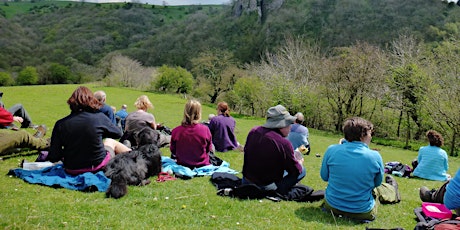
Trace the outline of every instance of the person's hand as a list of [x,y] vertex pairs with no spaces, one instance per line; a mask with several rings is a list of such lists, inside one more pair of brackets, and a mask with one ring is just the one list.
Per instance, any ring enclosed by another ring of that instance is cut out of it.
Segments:
[[14,121],[21,123],[23,122],[23,118],[22,117],[14,116],[13,118],[13,122]]

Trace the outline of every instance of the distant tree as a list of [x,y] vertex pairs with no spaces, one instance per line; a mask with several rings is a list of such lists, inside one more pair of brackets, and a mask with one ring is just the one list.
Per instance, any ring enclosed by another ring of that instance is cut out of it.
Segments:
[[116,55],[111,58],[110,63],[110,73],[107,77],[105,82],[109,86],[134,87],[134,80],[137,74],[142,67],[141,63],[138,61],[122,55]]
[[413,138],[420,139],[425,130],[423,126],[423,105],[426,98],[426,89],[430,85],[428,76],[421,67],[424,64],[419,61],[423,58],[422,48],[413,36],[402,34],[399,38],[392,42],[391,51],[391,57],[393,66],[390,69],[390,73],[388,76],[387,83],[390,89],[382,101],[385,106],[394,109],[399,112],[397,135],[399,138],[402,121],[406,116],[406,147],[408,147],[408,142],[411,138],[411,123],[414,122],[417,128]]
[[31,66],[27,66],[21,71],[20,71],[16,81],[18,85],[33,85],[38,83],[38,74],[36,68]]
[[365,105],[372,101],[377,102],[380,100],[384,86],[384,81],[387,59],[384,53],[377,47],[364,43],[357,43],[354,47],[349,47],[339,48],[333,57],[329,58],[328,63],[329,72],[322,76],[321,85],[322,94],[325,96],[330,107],[335,120],[334,126],[336,131],[340,131],[342,127],[342,123],[345,118],[352,116],[362,116],[368,118],[373,114],[375,107],[367,108]]
[[56,63],[51,63],[48,69],[48,73],[49,77],[48,80],[53,84],[62,84],[73,83],[73,78],[69,67]]
[[270,106],[268,102],[271,101],[267,98],[271,96],[267,88],[264,83],[260,78],[254,76],[252,77],[245,77],[239,78],[236,82],[232,91],[234,95],[232,104],[235,109],[241,113],[253,116],[257,115],[262,116],[268,107]]
[[4,72],[0,72],[0,86],[9,86],[14,84],[14,81],[10,73]]
[[400,108],[401,113],[406,115],[407,119],[407,130],[406,145],[408,144],[408,140],[411,138],[410,133],[411,128],[410,123],[411,125],[410,118],[417,126],[417,130],[415,134],[415,139],[419,139],[421,134],[423,133],[421,110],[426,97],[427,86],[429,83],[427,76],[421,70],[417,65],[411,63],[401,67],[392,70],[390,85],[391,93],[393,98],[399,98],[401,103]]
[[107,69],[107,76],[104,80],[107,86],[130,87],[139,89],[146,90],[151,88],[151,83],[153,80],[153,73],[155,72],[155,68],[149,68],[145,67],[138,61],[122,55],[118,54],[108,55],[105,59],[103,66]]
[[460,42],[457,38],[451,40],[447,40],[441,43],[440,46],[434,49],[433,62],[432,68],[434,76],[434,87],[431,87],[431,90],[426,93],[428,101],[427,108],[436,123],[443,129],[445,137],[450,136],[450,155],[454,156],[458,155],[459,139],[460,131],[460,68],[456,61],[456,60],[460,60]]
[[226,51],[216,49],[214,50],[210,50],[202,53],[197,57],[191,60],[193,65],[192,72],[197,80],[198,87],[200,87],[200,84],[209,86],[209,91],[205,92],[209,97],[210,103],[215,103],[218,97],[223,93],[231,90],[236,79],[231,79],[235,77],[233,74],[224,74],[228,69],[235,66],[235,62],[231,53]]
[[156,79],[153,83],[155,89],[160,91],[176,93],[186,93],[190,92],[193,86],[193,78],[192,74],[185,69],[180,67],[176,67],[174,68],[164,65],[158,70],[159,74]]

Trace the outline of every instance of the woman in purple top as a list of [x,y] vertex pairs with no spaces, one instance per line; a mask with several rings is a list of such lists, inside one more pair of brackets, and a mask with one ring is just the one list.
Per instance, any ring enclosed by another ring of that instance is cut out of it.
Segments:
[[234,118],[230,116],[228,103],[224,102],[219,102],[217,108],[217,116],[213,117],[210,121],[209,128],[211,132],[212,136],[212,142],[214,145],[216,150],[220,152],[224,152],[238,148],[239,144],[236,139],[234,132],[236,124]]
[[212,140],[210,131],[206,126],[200,123],[201,115],[201,103],[195,100],[191,100],[186,103],[184,111],[184,117],[180,126],[176,127],[172,131],[170,147],[171,153],[171,158],[176,160],[178,164],[188,167],[193,168],[210,165],[209,153],[212,149]]

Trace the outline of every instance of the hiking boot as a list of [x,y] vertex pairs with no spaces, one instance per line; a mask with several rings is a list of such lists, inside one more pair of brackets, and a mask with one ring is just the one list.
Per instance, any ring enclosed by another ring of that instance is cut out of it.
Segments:
[[395,202],[399,202],[401,199],[398,186],[397,182],[392,176],[388,175],[386,175],[385,180],[385,182],[389,184],[395,188],[396,195],[396,199],[397,201]]
[[41,138],[45,136],[47,129],[45,125],[39,125],[36,130],[37,130],[35,134],[33,136],[36,138]]
[[223,188],[225,189],[220,189],[217,191],[217,195],[222,196],[232,196],[233,194],[233,189],[231,188]]
[[432,191],[426,187],[425,186],[421,186],[423,187],[420,187],[419,193],[420,199],[424,202],[432,202]]
[[310,202],[314,202],[319,201],[323,199],[324,199],[325,193],[325,191],[323,190],[314,190],[312,193],[303,200],[301,201]]

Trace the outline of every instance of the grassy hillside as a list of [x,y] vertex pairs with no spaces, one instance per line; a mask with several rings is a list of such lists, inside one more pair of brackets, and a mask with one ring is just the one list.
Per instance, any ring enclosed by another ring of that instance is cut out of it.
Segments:
[[[281,202],[277,203],[266,200],[239,200],[216,196],[216,190],[209,182],[209,177],[201,177],[188,180],[179,180],[160,183],[154,182],[144,187],[129,187],[128,196],[118,200],[104,198],[104,193],[86,193],[29,184],[19,179],[7,176],[0,176],[0,191],[2,204],[0,208],[0,228],[7,229],[141,229],[342,229],[387,228],[401,227],[412,230],[415,225],[413,210],[421,204],[418,194],[418,188],[423,185],[430,187],[438,187],[443,183],[415,179],[397,178],[403,201],[397,205],[380,205],[377,220],[367,225],[358,225],[342,219],[335,219],[329,214],[320,211],[321,202],[311,203]],[[66,101],[77,85],[52,85],[48,86],[13,87],[1,87],[0,91],[4,92],[3,100],[7,107],[20,102],[27,108],[35,123],[47,125],[51,129],[56,121],[70,113]],[[108,97],[107,103],[118,108],[122,104],[128,104],[128,111],[133,111],[133,104],[136,98],[143,94],[148,95],[155,107],[152,111],[157,120],[173,128],[179,124],[186,99],[180,96],[155,94],[126,89],[101,87],[97,85],[89,85],[92,90],[105,90]],[[315,153],[323,154],[328,145],[337,143],[339,136],[325,135],[311,129],[312,155],[306,156],[304,164],[307,169],[307,176],[301,182],[316,189],[325,189],[326,183],[319,178],[319,170],[322,158],[314,157]],[[416,152],[382,146],[372,145],[371,148],[379,148],[384,161],[399,161],[408,163],[417,156]],[[247,133],[254,126],[264,124],[264,119],[237,117],[238,140],[244,144]],[[36,153],[31,155],[17,155],[0,162],[0,174],[5,175],[9,169],[16,167],[23,158],[33,161],[36,157]],[[230,167],[240,171],[243,163],[243,154],[234,151],[216,154],[230,163]],[[450,158],[450,174],[454,174],[460,165],[459,158]],[[208,113],[215,113],[215,105],[203,107],[203,115],[206,119]],[[169,157],[169,149],[162,149],[162,154]]]

